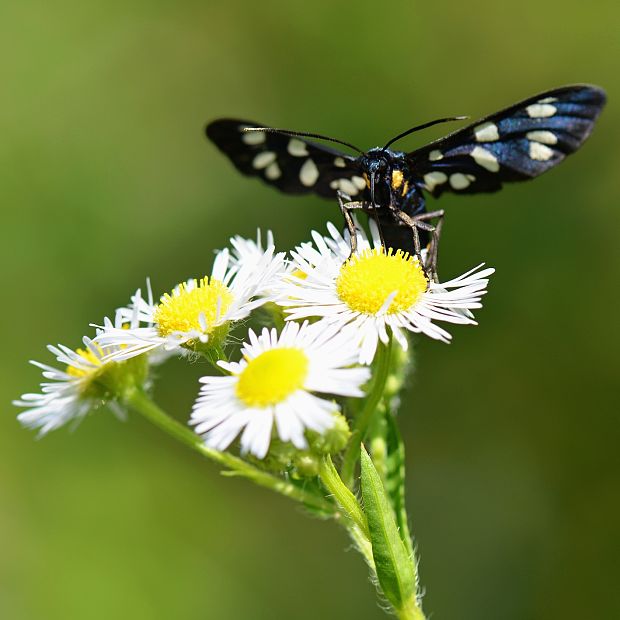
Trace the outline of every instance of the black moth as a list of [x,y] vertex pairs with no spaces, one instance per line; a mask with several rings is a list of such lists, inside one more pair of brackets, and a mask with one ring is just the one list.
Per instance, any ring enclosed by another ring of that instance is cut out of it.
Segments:
[[[438,197],[445,191],[460,193],[496,192],[504,182],[522,181],[536,177],[555,166],[580,147],[589,135],[606,99],[603,89],[588,85],[571,85],[542,93],[497,112],[410,153],[389,149],[392,143],[410,133],[440,122],[462,118],[440,119],[403,132],[383,146],[363,152],[348,143],[320,135],[263,127],[249,121],[234,119],[221,119],[211,122],[206,128],[207,135],[243,174],[255,176],[284,192],[298,194],[311,192],[327,198],[337,198],[352,238],[352,251],[356,250],[352,210],[361,209],[376,218],[385,246],[414,253],[421,259],[421,248],[429,245],[424,267],[435,280],[438,243],[444,211],[426,211],[424,191]],[[339,143],[358,151],[359,155],[355,157],[303,138],[315,138]]]

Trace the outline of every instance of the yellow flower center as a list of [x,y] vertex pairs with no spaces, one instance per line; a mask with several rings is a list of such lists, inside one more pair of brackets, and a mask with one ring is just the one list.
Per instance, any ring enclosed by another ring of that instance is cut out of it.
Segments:
[[207,326],[206,333],[210,334],[216,326],[214,324],[218,315],[218,303],[219,305],[219,316],[223,315],[229,308],[233,300],[233,295],[225,284],[218,280],[204,277],[191,289],[184,283],[178,286],[178,291],[163,296],[158,306],[154,316],[160,335],[165,336],[177,331],[187,332],[192,330],[203,331],[200,322],[200,315],[204,315]]
[[417,258],[399,250],[395,252],[390,248],[387,253],[382,247],[367,250],[353,256],[343,264],[336,282],[336,290],[339,298],[353,310],[365,314],[374,315],[381,309],[389,295],[397,292],[387,311],[390,314],[406,310],[416,303],[427,289],[428,281]]
[[[96,366],[96,368],[83,369],[68,365],[66,369],[67,374],[76,377],[85,377],[99,370],[102,365],[101,359],[94,354],[90,349],[76,349],[75,351],[80,357]],[[102,354],[103,355],[102,350],[98,347],[97,347]]]
[[295,348],[277,348],[266,351],[249,361],[248,365],[238,376],[236,387],[236,396],[248,406],[263,407],[281,402],[297,390],[302,388],[308,373],[308,358],[302,350]]

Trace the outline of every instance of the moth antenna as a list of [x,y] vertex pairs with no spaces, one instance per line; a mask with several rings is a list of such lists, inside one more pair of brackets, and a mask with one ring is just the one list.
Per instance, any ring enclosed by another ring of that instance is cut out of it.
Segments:
[[337,139],[319,134],[314,133],[294,131],[280,128],[262,127],[244,127],[242,132],[254,132],[258,131],[268,133],[273,133],[293,137],[302,137],[322,140],[340,144],[358,152],[361,155],[365,154],[362,150],[355,146],[347,142]]
[[470,118],[469,116],[455,116],[453,117],[446,117],[438,119],[416,126],[405,131],[390,140],[383,148],[384,151],[386,149],[395,142],[406,136],[410,134],[427,128],[442,123],[462,120],[466,120]]

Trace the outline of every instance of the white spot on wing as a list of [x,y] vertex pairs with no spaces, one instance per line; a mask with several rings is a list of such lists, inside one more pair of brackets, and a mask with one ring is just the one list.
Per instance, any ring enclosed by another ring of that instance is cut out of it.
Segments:
[[537,130],[526,133],[526,137],[531,140],[544,144],[553,145],[557,144],[558,140],[556,135],[550,131],[544,130]]
[[529,147],[529,154],[532,159],[539,161],[547,161],[553,157],[554,153],[552,149],[545,145],[535,141],[531,141]]
[[243,143],[247,145],[259,145],[264,143],[266,139],[266,133],[259,131],[253,131],[249,132],[243,132],[241,138]]
[[[354,183],[348,179],[344,178],[340,179],[337,179],[330,182],[330,188],[335,189],[339,189],[350,196],[354,196],[359,193],[358,189]],[[362,178],[360,177],[352,177],[355,178]],[[364,185],[365,188],[365,182]]]
[[448,179],[447,175],[443,172],[435,171],[436,172],[431,172],[424,175],[424,181],[426,186],[429,191],[433,191],[437,185],[445,183]]
[[538,103],[544,104],[548,103],[552,103],[557,101],[559,100],[555,97],[550,96],[552,97],[547,97],[539,100]]
[[351,180],[358,190],[362,190],[366,188],[366,183],[363,177],[357,176],[352,176]]
[[500,166],[497,157],[490,151],[480,146],[476,146],[471,153],[471,156],[478,165],[492,172],[499,172]]
[[544,118],[553,116],[557,112],[557,108],[551,104],[545,103],[536,103],[526,107],[527,114],[532,118]]
[[340,181],[340,189],[348,195],[353,196],[359,192],[355,184],[348,179],[342,178]]
[[436,149],[430,152],[428,157],[429,161],[437,161],[442,159],[443,158],[443,154],[440,150]]
[[336,157],[334,160],[334,165],[337,167],[342,168],[346,167],[346,163],[344,159],[341,157]]
[[269,180],[275,180],[279,178],[282,174],[281,170],[276,161],[268,165],[265,171],[265,177]]
[[312,159],[308,158],[301,167],[299,173],[299,177],[300,181],[304,186],[309,187],[313,186],[316,182],[319,176],[319,171],[316,165]]
[[257,154],[253,159],[252,164],[253,168],[259,170],[267,167],[276,160],[276,153],[269,151],[265,151]]
[[289,142],[287,148],[289,154],[296,157],[300,157],[307,156],[308,152],[307,145],[302,141],[293,137]]
[[467,176],[461,173],[455,173],[450,176],[449,182],[452,188],[456,190],[461,190],[466,188],[470,185],[471,181]]
[[498,128],[496,124],[490,121],[481,124],[474,128],[475,137],[478,142],[490,142],[499,140],[500,137]]

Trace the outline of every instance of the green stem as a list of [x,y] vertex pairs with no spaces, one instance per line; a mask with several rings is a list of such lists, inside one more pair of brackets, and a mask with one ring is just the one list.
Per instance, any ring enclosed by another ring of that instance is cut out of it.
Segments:
[[261,486],[268,488],[280,494],[337,518],[338,512],[333,504],[318,496],[257,468],[240,458],[229,453],[217,451],[204,445],[203,440],[190,429],[171,417],[160,408],[140,389],[136,388],[125,392],[123,400],[126,405],[143,416],[168,434],[196,451],[205,457],[228,469],[235,474],[249,479]]
[[224,361],[228,362],[228,358],[221,344],[211,344],[210,348],[205,352],[203,353],[204,357],[208,360],[212,367],[220,374],[226,375],[229,373],[217,364],[220,361]]
[[396,611],[397,617],[401,620],[427,620],[421,608],[419,607],[417,602],[413,596],[405,605],[402,609]]
[[375,467],[385,487],[387,487],[388,465],[388,453],[386,437],[386,431],[387,427],[386,414],[385,399],[377,406],[380,410],[380,415],[376,415],[368,431],[368,447]]
[[376,569],[372,549],[372,545],[370,541],[362,531],[356,525],[344,525],[358,550],[362,555],[372,573],[373,581],[376,577]]
[[367,538],[369,538],[369,533],[367,520],[356,498],[347,486],[343,482],[334,466],[330,455],[327,455],[322,458],[319,469],[319,476],[324,486],[331,494],[342,508],[347,517],[354,523]]
[[350,490],[343,482],[334,466],[330,455],[326,455],[321,459],[319,470],[319,476],[324,486],[335,499],[347,518],[343,523],[369,566],[374,572],[375,568],[367,520],[356,498]]
[[355,468],[360,456],[360,446],[372,422],[379,403],[383,395],[387,379],[389,375],[392,339],[391,337],[386,345],[380,345],[377,351],[374,373],[368,393],[363,407],[355,421],[355,426],[345,453],[341,473],[342,479],[350,489],[353,483]]

